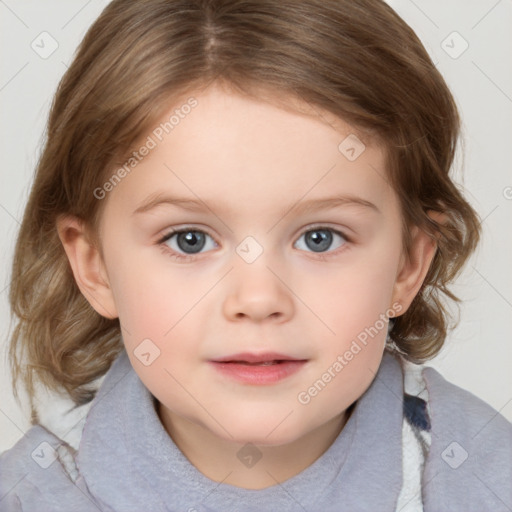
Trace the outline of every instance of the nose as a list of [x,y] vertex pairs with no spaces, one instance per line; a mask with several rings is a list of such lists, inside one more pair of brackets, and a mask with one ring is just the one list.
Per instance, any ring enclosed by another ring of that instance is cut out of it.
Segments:
[[241,321],[241,320],[258,322],[271,321],[280,323],[289,320],[293,314],[294,305],[292,291],[285,285],[286,280],[276,271],[270,268],[261,260],[250,264],[241,261],[230,274],[227,293],[223,306],[224,315],[231,321]]

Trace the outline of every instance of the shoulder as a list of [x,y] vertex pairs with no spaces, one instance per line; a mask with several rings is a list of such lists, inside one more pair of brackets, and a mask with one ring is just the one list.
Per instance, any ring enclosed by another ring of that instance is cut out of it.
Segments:
[[459,434],[465,439],[476,441],[480,443],[493,443],[499,440],[501,446],[505,443],[512,444],[512,424],[502,415],[487,403],[472,393],[446,380],[438,371],[431,367],[424,367],[423,373],[429,396],[429,406],[431,415],[434,422],[447,428],[454,434]]
[[436,507],[442,503],[447,506],[449,502],[464,510],[480,510],[484,508],[496,510],[511,510],[512,503],[512,424],[503,416],[488,404],[470,392],[448,381],[435,368],[423,367],[422,374],[428,393],[428,407],[431,424],[432,439],[425,471],[425,481],[429,483],[429,500],[433,500],[432,496],[436,494]]
[[98,509],[93,503],[89,494],[78,476],[72,471],[73,461],[69,447],[65,446],[61,440],[41,426],[37,425],[29,429],[25,435],[11,448],[0,455],[0,512],[8,511],[63,510],[89,511]]

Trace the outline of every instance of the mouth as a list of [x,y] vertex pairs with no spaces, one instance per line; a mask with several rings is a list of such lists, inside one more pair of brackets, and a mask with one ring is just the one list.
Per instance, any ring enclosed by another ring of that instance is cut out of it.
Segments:
[[208,361],[224,376],[236,380],[242,383],[256,385],[272,384],[280,381],[290,376],[300,370],[306,363],[308,359],[301,359],[277,353],[265,353],[261,354],[247,353],[242,354],[237,354]]
[[305,359],[301,359],[278,353],[272,352],[258,354],[254,353],[241,353],[212,360],[212,362],[225,363],[252,364],[276,364],[288,361],[305,361]]

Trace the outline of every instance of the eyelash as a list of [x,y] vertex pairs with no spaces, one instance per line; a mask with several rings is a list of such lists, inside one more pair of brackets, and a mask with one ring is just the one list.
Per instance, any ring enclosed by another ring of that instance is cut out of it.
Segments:
[[[215,241],[214,237],[207,232],[200,229],[189,227],[170,231],[157,241],[158,244],[164,254],[178,261],[188,261],[193,259],[202,253],[192,254],[183,254],[176,252],[168,247],[165,242],[167,242],[173,235],[190,232],[199,232],[208,235]],[[312,231],[330,231],[342,237],[346,241],[343,245],[335,250],[327,253],[316,253],[312,251],[311,254],[316,254],[316,258],[322,261],[326,261],[331,257],[336,256],[343,251],[346,250],[346,244],[351,242],[351,239],[342,232],[327,226],[319,225],[317,226],[313,226],[301,232],[298,238],[299,239],[305,234]]]

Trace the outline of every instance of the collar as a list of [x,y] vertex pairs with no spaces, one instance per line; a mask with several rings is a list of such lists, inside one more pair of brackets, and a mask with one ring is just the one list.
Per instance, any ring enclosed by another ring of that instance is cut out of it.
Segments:
[[395,355],[385,352],[377,374],[370,386],[358,401],[343,430],[325,453],[304,471],[284,482],[262,490],[250,490],[215,482],[198,471],[182,453],[162,426],[156,411],[154,398],[139,379],[123,349],[111,367],[91,406],[82,435],[77,461],[79,470],[90,492],[105,509],[129,511],[152,510],[193,510],[198,512],[242,510],[247,511],[278,510],[282,512],[306,509],[339,512],[342,505],[344,510],[394,510],[402,484],[402,446],[401,441],[403,397],[403,377],[400,364]]

